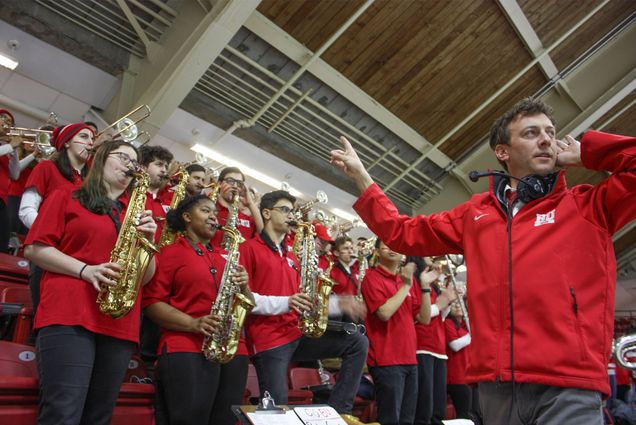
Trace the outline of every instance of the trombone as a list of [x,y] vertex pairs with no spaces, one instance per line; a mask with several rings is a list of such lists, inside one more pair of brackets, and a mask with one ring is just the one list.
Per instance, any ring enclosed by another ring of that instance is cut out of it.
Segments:
[[[131,111],[108,126],[98,133],[95,138],[97,139],[104,134],[113,130],[112,138],[115,139],[119,138],[130,143],[137,141],[140,146],[145,144],[150,140],[150,136],[148,132],[139,131],[137,124],[148,117],[151,112],[149,105],[141,105],[132,111]],[[143,138],[141,142],[137,139],[140,139]]]

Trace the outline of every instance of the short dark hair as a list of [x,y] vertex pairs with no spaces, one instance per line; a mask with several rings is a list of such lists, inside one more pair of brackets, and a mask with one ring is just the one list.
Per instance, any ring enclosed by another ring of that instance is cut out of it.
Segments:
[[199,195],[189,196],[183,199],[177,206],[177,207],[169,211],[166,216],[166,222],[169,229],[176,232],[182,231],[186,231],[186,223],[182,216],[186,212],[190,212],[192,208],[204,200],[210,200],[209,196],[202,194]]
[[83,123],[91,127],[92,127],[97,131],[98,131],[98,127],[97,124],[91,121],[86,121]]
[[264,209],[272,209],[275,205],[280,199],[286,199],[290,201],[292,205],[296,203],[296,198],[286,191],[282,190],[278,190],[276,191],[268,192],[262,196],[260,203],[260,208],[261,216]]
[[343,245],[347,242],[349,242],[353,243],[353,241],[350,237],[346,236],[339,236],[341,237],[337,237],[333,243],[332,247],[332,251],[337,251]]
[[143,166],[147,166],[155,160],[159,160],[164,161],[169,164],[173,159],[173,155],[170,151],[165,148],[161,146],[157,146],[143,145],[139,150],[140,158],[139,163]]
[[205,169],[202,165],[198,164],[194,163],[196,164],[192,164],[187,167],[186,166],[186,171],[190,174],[192,174],[194,172],[204,172],[204,174],[206,170]]
[[[556,122],[553,116],[553,112],[552,108],[539,99],[535,99],[528,97],[516,103],[513,107],[498,118],[493,124],[490,130],[489,143],[493,151],[497,145],[501,144],[510,145],[510,131],[509,129],[510,123],[521,117],[542,114],[546,115],[556,127]],[[507,167],[503,161],[499,161],[502,166],[507,169]]]
[[380,245],[382,242],[380,238],[376,238],[374,245],[375,250],[376,249],[379,249]]
[[243,181],[245,181],[245,176],[241,170],[237,167],[225,167],[220,173],[218,179],[219,182],[223,181],[226,175],[232,173],[240,174],[242,177]]

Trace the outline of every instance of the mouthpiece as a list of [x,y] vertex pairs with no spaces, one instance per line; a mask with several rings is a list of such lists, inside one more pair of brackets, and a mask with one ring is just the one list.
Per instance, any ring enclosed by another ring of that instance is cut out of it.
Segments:
[[298,222],[294,220],[289,220],[291,221],[287,221],[286,223],[291,226],[297,226],[298,224]]

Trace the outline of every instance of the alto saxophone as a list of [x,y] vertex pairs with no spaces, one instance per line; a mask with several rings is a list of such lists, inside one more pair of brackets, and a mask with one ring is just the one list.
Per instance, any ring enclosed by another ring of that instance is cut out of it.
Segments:
[[142,235],[136,229],[138,218],[145,209],[146,195],[149,183],[149,178],[146,172],[142,171],[134,174],[137,183],[131,195],[125,217],[120,229],[115,246],[111,252],[109,262],[116,262],[124,268],[113,286],[103,285],[98,295],[97,300],[101,312],[109,315],[116,319],[124,316],[129,313],[136,301],[142,279],[153,254],[159,250]]
[[232,282],[232,277],[238,266],[240,257],[239,246],[245,240],[236,228],[226,224],[222,229],[225,233],[227,244],[227,261],[225,265],[218,294],[211,308],[211,314],[220,317],[221,326],[219,332],[215,332],[211,337],[206,336],[203,342],[202,351],[206,359],[223,364],[229,362],[236,354],[242,327],[246,316],[255,306],[253,302],[239,292],[239,287]]
[[300,292],[308,295],[312,301],[312,309],[303,313],[299,319],[299,326],[303,334],[308,337],[318,338],[323,335],[326,329],[328,320],[328,310],[329,296],[335,283],[329,276],[322,272],[318,266],[318,257],[315,247],[315,231],[313,225],[307,222],[297,222],[297,232],[294,241],[294,251],[300,260],[300,273],[301,277],[300,288]]
[[[230,204],[228,216],[225,225],[226,228],[236,229],[238,218],[240,199],[238,193],[235,193]],[[229,248],[234,242],[234,236],[228,233],[225,233],[222,243],[222,247],[227,250],[229,250]]]
[[[186,192],[186,188],[189,177],[189,174],[182,165],[177,172],[171,177],[173,178],[178,177],[179,179],[174,191],[173,197],[170,204],[170,210],[175,209],[180,202],[184,199]],[[159,242],[159,248],[173,243],[176,239],[177,233],[169,229],[167,225],[164,225]]]

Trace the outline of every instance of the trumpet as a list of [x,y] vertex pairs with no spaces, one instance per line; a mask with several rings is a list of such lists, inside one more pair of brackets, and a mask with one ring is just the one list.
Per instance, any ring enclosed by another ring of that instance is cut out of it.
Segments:
[[[319,189],[316,194],[316,198],[312,200],[306,202],[296,207],[295,214],[299,221],[306,221],[307,216],[316,203],[326,204],[328,202],[328,198],[325,192]],[[305,218],[305,220],[302,219]]]
[[148,105],[141,105],[120,118],[105,128],[96,135],[96,139],[97,139],[108,131],[115,130],[111,137],[114,139],[120,138],[125,141],[131,143],[141,137],[147,138],[140,145],[147,143],[150,139],[150,135],[146,132],[140,132],[137,124],[148,117],[150,115],[151,111]]
[[45,146],[51,146],[52,131],[28,128],[16,127],[8,127],[6,135],[9,136],[16,136],[24,139],[23,144],[31,144]]

